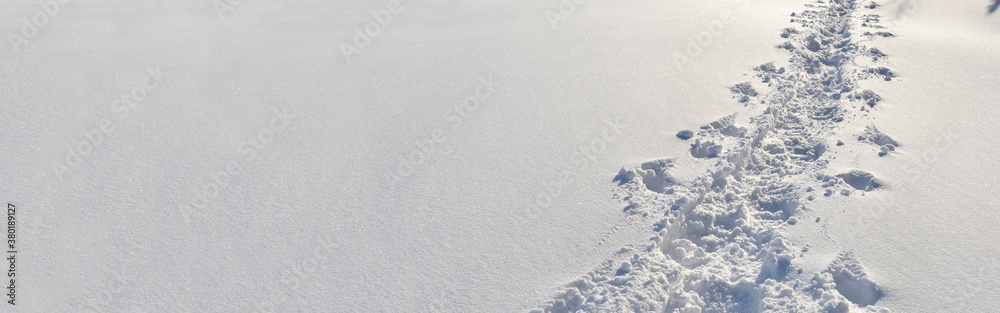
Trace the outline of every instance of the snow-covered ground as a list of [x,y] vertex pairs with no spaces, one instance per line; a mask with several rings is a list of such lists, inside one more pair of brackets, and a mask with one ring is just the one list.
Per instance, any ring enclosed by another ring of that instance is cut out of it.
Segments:
[[898,312],[987,311],[1000,306],[994,296],[1000,271],[991,179],[999,174],[994,105],[1000,102],[1000,16],[987,14],[987,1],[884,0],[880,1],[719,0],[715,1],[367,1],[196,1],[18,0],[0,4],[0,28],[7,39],[0,51],[0,199],[16,207],[16,304],[4,304],[3,312],[698,312]]

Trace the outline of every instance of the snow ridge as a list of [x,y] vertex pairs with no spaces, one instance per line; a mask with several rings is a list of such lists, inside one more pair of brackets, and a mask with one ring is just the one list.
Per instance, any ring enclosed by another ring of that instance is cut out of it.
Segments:
[[[607,261],[598,269],[567,285],[564,291],[533,312],[787,312],[889,312],[875,305],[884,291],[864,273],[864,268],[850,252],[843,253],[820,273],[806,273],[792,261],[808,248],[798,248],[779,232],[784,224],[795,224],[807,201],[814,199],[814,193],[851,195],[856,192],[871,192],[884,185],[869,173],[857,170],[838,175],[826,175],[828,138],[841,122],[873,108],[881,97],[869,90],[859,90],[857,81],[872,78],[891,80],[894,75],[888,68],[859,66],[859,59],[868,57],[873,63],[886,56],[880,51],[859,45],[857,38],[870,39],[892,37],[880,27],[877,14],[858,15],[859,10],[876,8],[876,3],[862,6],[854,0],[835,0],[807,5],[807,10],[792,15],[792,22],[802,27],[785,29],[781,36],[790,40],[778,47],[789,51],[788,69],[769,63],[753,69],[759,82],[738,84],[731,89],[746,109],[702,127],[698,132],[681,131],[680,140],[694,139],[690,157],[714,162],[701,177],[686,182],[671,172],[681,163],[675,158],[646,162],[637,168],[622,169],[614,180],[620,184],[618,195],[627,204],[626,212],[651,223],[656,234],[649,245],[637,251],[625,247],[618,253],[627,259],[623,262]],[[900,144],[882,134],[872,135],[873,126],[858,139],[880,147],[882,156]],[[860,27],[878,31],[861,33]]]

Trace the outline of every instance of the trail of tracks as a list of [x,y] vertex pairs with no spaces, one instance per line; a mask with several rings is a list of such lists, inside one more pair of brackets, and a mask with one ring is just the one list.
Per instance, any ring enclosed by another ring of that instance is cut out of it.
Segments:
[[[778,47],[791,54],[786,68],[769,63],[753,69],[758,81],[739,84],[732,88],[740,102],[746,103],[746,110],[706,125],[694,135],[690,157],[716,161],[699,178],[684,182],[671,173],[679,164],[676,158],[652,161],[632,169],[623,169],[618,176],[620,199],[628,203],[627,212],[646,218],[657,234],[646,248],[627,252],[633,255],[622,263],[607,262],[598,269],[567,285],[565,290],[537,312],[809,312],[888,311],[875,305],[883,293],[849,252],[841,254],[821,273],[806,273],[792,262],[802,250],[779,233],[781,225],[797,223],[803,203],[815,197],[873,191],[881,185],[871,174],[856,170],[838,175],[822,174],[829,160],[824,154],[830,145],[829,136],[843,122],[876,105],[881,98],[870,90],[860,90],[856,81],[873,78],[891,80],[894,75],[887,67],[865,67],[856,62],[862,58],[877,60],[886,56],[880,51],[859,45],[859,41],[892,36],[880,27],[877,15],[859,13],[876,5],[863,5],[854,0],[836,0],[807,6],[807,10],[794,14],[791,21],[799,26],[785,29],[781,36],[789,40]],[[881,153],[888,154],[899,144],[873,127],[858,138],[881,147]]]

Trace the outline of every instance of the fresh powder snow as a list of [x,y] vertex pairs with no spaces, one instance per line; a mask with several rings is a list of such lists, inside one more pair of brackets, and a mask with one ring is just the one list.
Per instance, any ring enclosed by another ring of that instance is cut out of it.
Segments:
[[1000,260],[996,180],[999,176],[1000,17],[998,0],[882,0],[548,1],[384,0],[203,1],[13,0],[0,4],[0,108],[0,200],[7,204],[8,239],[4,252],[4,312],[990,312],[999,309]]

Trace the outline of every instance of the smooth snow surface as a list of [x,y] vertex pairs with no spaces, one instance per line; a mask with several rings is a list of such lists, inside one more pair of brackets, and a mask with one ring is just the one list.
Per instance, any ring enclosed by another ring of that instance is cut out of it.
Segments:
[[1,304],[0,312],[969,312],[994,310],[1000,270],[994,178],[999,176],[996,103],[1000,102],[1000,15],[988,15],[990,1],[861,0],[577,1],[357,1],[198,1],[18,0],[0,4],[0,29],[5,39],[0,55],[0,200],[17,206],[17,305]]

